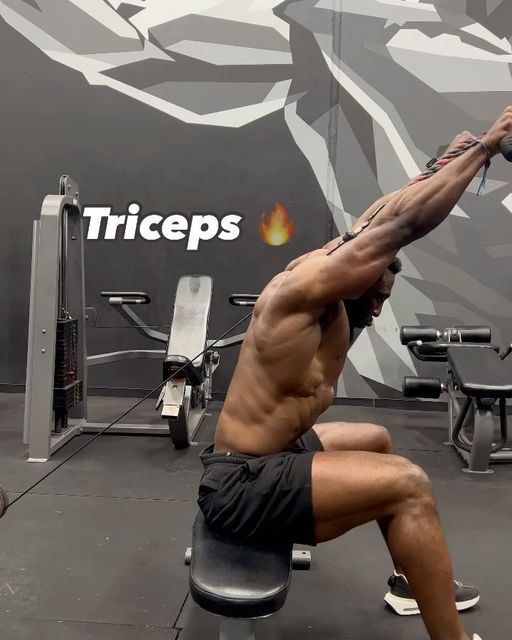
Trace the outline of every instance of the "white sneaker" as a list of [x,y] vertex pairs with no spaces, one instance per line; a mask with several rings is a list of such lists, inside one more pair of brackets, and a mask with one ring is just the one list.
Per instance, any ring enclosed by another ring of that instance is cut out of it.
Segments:
[[473,640],[482,640],[480,636],[476,634],[473,635]]
[[[416,601],[413,597],[410,586],[404,575],[392,575],[388,581],[389,590],[384,598],[385,602],[399,615],[416,615],[420,613],[419,607]],[[454,580],[454,588],[457,611],[463,611],[472,608],[480,601],[480,595],[477,588],[465,585],[460,582]],[[477,636],[472,640],[482,640]]]

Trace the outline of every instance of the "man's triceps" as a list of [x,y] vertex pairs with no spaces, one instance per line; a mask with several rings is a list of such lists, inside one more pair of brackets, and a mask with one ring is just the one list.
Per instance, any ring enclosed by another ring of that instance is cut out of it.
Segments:
[[323,257],[315,266],[315,272],[308,275],[311,283],[310,297],[318,303],[327,304],[358,296],[372,286],[382,275],[403,245],[400,234],[395,234],[394,225],[379,225],[379,227],[367,228],[356,237]]

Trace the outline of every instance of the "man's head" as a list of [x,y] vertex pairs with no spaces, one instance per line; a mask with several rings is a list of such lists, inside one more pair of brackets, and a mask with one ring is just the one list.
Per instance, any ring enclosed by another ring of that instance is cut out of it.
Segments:
[[376,282],[356,300],[344,300],[351,328],[362,328],[373,325],[373,318],[380,316],[384,302],[390,297],[395,280],[395,277],[403,268],[400,260],[397,256]]

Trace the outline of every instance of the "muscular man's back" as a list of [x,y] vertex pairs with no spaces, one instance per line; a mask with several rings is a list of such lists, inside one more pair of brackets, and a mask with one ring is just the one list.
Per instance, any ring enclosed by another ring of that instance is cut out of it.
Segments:
[[233,451],[254,455],[266,455],[284,450],[315,423],[319,415],[330,406],[334,394],[333,385],[341,373],[349,344],[349,326],[343,303],[312,307],[290,308],[288,285],[291,272],[286,271],[277,275],[264,290],[259,298],[241,350],[239,359],[216,430],[215,451]]

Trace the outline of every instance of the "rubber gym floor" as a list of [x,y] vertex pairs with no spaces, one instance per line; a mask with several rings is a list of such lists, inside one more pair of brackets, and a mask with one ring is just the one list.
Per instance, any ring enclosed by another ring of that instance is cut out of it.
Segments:
[[[196,488],[201,470],[198,452],[211,439],[221,404],[212,402],[198,436],[199,444],[184,451],[175,451],[167,437],[103,435],[10,509],[0,523],[0,640],[205,640],[218,638],[217,620],[193,604],[188,594],[188,570],[183,561],[196,511]],[[493,476],[477,477],[461,473],[462,461],[456,453],[444,446],[446,414],[333,405],[322,420],[371,421],[386,425],[393,435],[398,452],[424,467],[432,478],[457,577],[480,587],[483,598],[479,607],[462,615],[467,632],[479,632],[485,640],[504,640],[512,637],[511,597],[512,593],[512,465],[496,466]],[[310,572],[295,572],[287,602],[279,614],[259,622],[259,635],[267,640],[282,639],[418,640],[428,637],[419,617],[399,617],[387,610],[382,600],[392,566],[376,525],[370,524],[314,549]],[[21,436],[24,397],[20,394],[0,394],[0,482],[14,498],[92,435],[77,437],[45,465],[27,463]],[[91,398],[91,419],[110,421],[131,404],[131,399]],[[159,421],[152,400],[140,407],[132,420]]]

